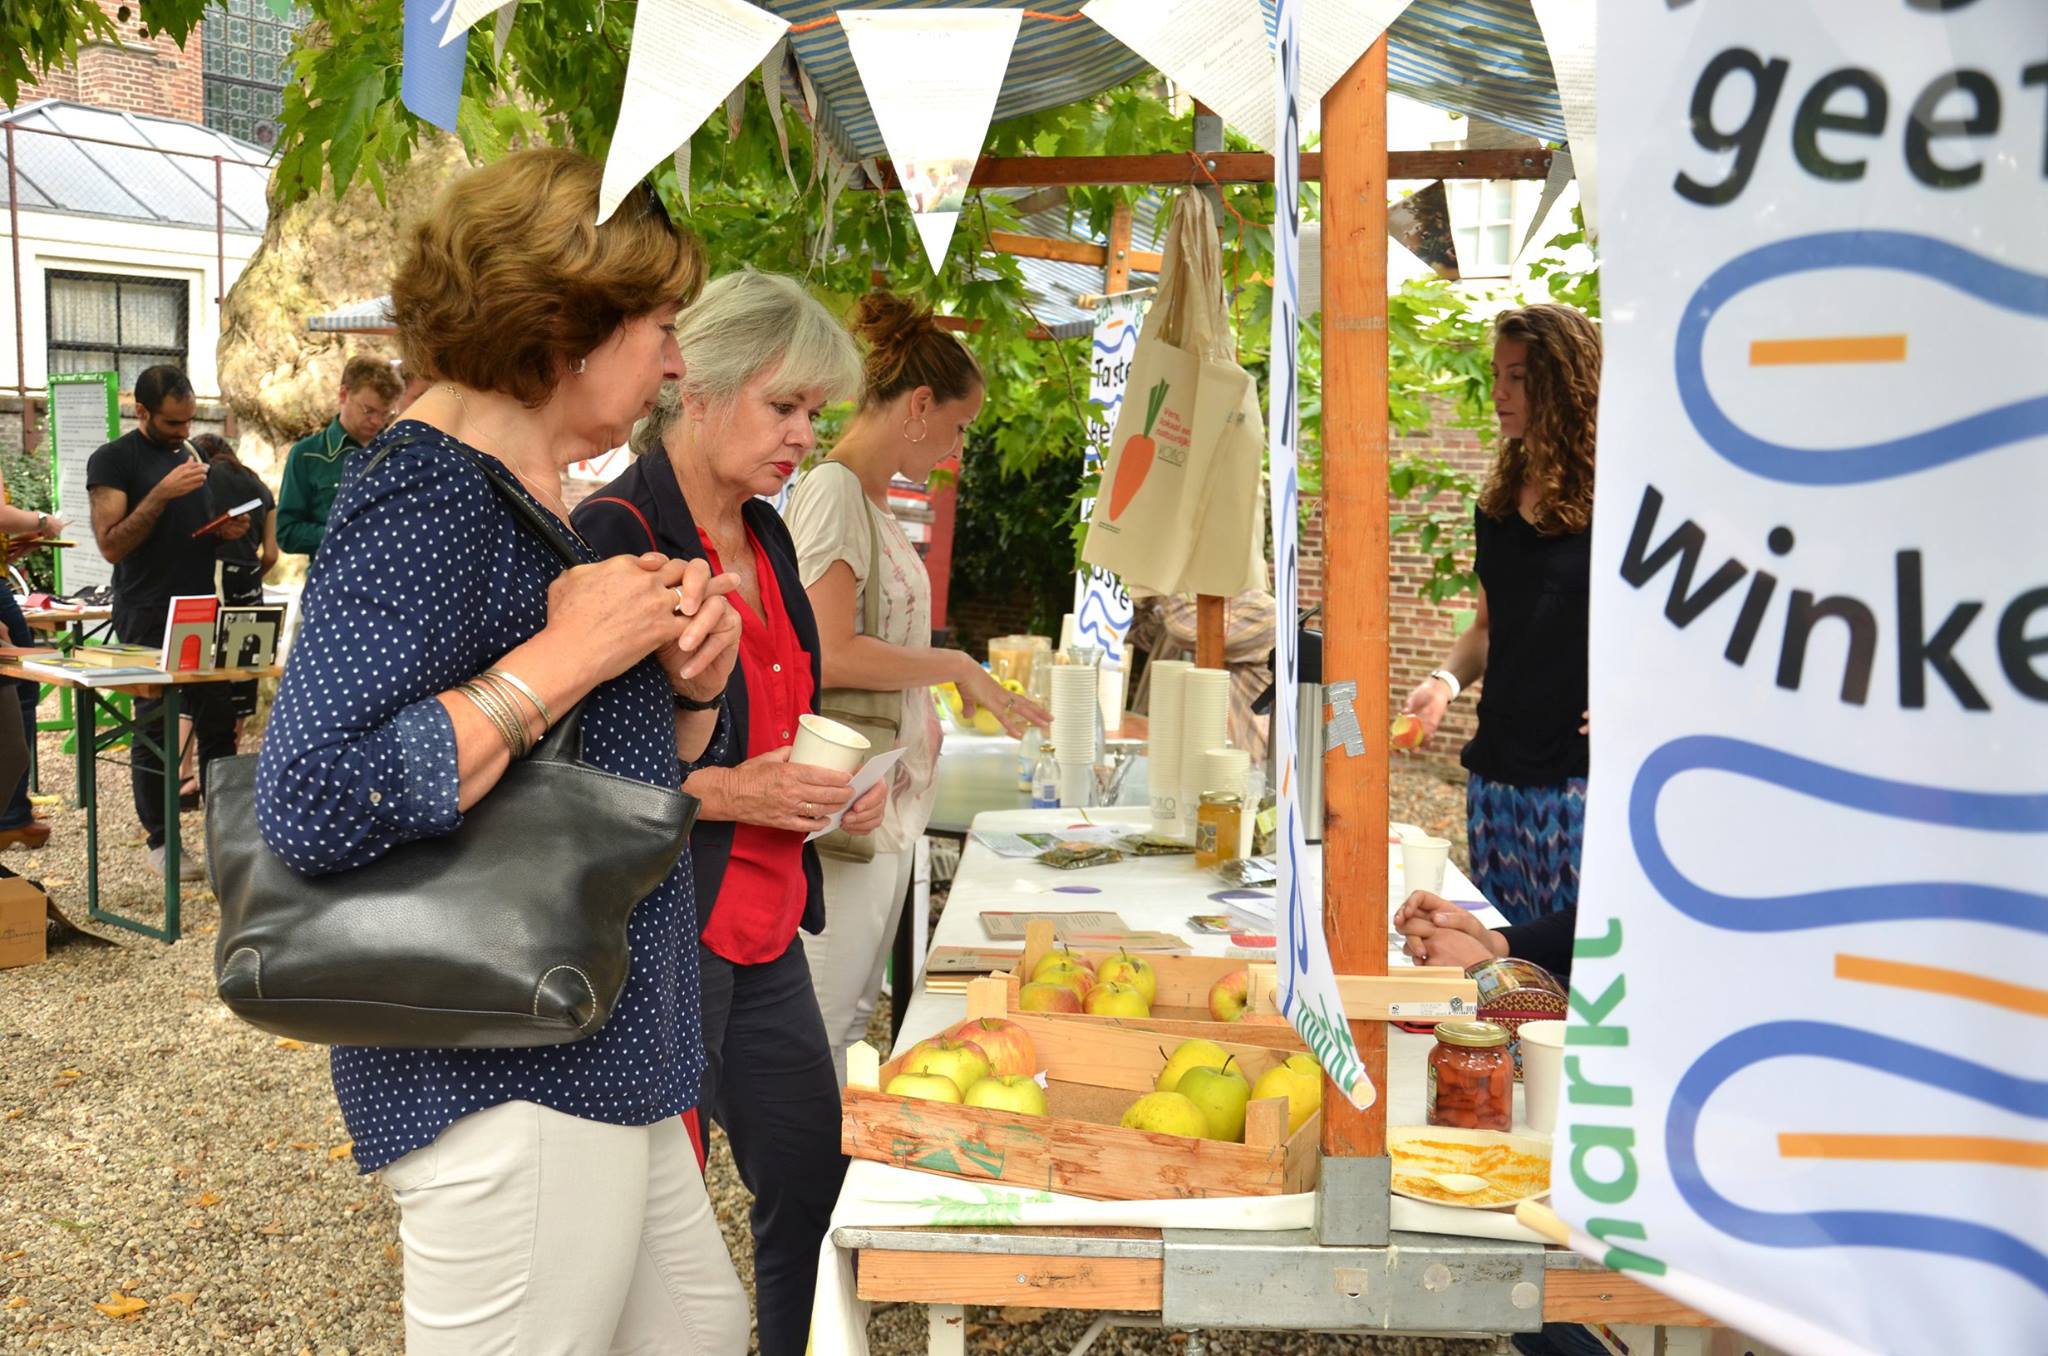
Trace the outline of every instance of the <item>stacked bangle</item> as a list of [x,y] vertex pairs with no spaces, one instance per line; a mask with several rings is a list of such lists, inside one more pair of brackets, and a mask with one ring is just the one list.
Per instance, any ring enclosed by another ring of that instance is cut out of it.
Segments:
[[476,679],[458,686],[455,691],[469,700],[498,731],[512,757],[516,759],[523,757],[530,749],[531,743],[524,721],[499,691]]
[[491,667],[481,676],[485,679],[497,679],[508,685],[529,702],[540,717],[544,727],[551,727],[555,721],[548,708],[531,685],[517,675],[500,667]]

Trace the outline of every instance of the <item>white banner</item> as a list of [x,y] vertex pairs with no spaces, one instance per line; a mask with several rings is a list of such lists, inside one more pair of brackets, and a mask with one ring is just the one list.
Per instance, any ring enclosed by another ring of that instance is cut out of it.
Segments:
[[[1112,432],[1121,407],[1145,309],[1143,297],[1109,296],[1099,303],[1091,350],[1090,419],[1084,457],[1084,476],[1100,473]],[[1077,576],[1074,608],[1077,641],[1104,648],[1106,663],[1125,665],[1125,639],[1134,616],[1131,594],[1114,572],[1086,565]],[[1083,499],[1079,517],[1087,522],[1095,503],[1092,496]]]
[[[1378,1095],[1359,1058],[1339,992],[1324,932],[1320,858],[1309,855],[1298,797],[1303,732],[1297,727],[1300,656],[1298,538],[1299,486],[1298,438],[1300,181],[1296,156],[1275,156],[1276,213],[1272,231],[1274,267],[1268,431],[1277,623],[1274,733],[1270,758],[1279,811],[1276,890],[1285,924],[1278,951],[1281,1007],[1332,1081],[1359,1108],[1371,1106]],[[1286,145],[1298,144],[1300,0],[1278,0],[1276,122]],[[1310,731],[1308,757],[1323,757],[1320,731]],[[1384,909],[1385,900],[1373,899],[1365,906]]]
[[[640,180],[664,158],[675,152],[761,63],[788,29],[788,22],[741,0],[639,0],[621,103],[601,185],[598,221],[606,221]],[[686,165],[679,165],[686,201],[688,194]]]
[[1593,767],[1553,1198],[1579,1249],[1677,1295],[1755,1337],[1798,1353],[2030,1353],[2048,1350],[2048,987],[2048,539],[2039,520],[2048,495],[2048,195],[2042,122],[2048,11],[2038,0],[1782,0],[1766,5],[1603,0],[1601,74],[1606,353],[1591,605]]
[[941,271],[1008,67],[1022,15],[1021,9],[841,10],[840,19],[864,89],[934,272]]

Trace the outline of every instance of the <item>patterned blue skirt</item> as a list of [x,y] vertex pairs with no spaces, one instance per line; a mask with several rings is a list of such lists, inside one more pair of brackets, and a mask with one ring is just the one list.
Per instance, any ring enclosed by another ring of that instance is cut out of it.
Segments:
[[1575,778],[1550,786],[1530,787],[1496,783],[1468,773],[1467,797],[1471,876],[1479,891],[1513,924],[1523,924],[1576,905],[1584,824],[1585,778]]

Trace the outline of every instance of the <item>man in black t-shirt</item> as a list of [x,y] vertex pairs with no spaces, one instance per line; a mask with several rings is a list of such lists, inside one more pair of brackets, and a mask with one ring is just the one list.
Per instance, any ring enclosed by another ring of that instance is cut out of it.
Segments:
[[[214,595],[216,545],[250,530],[246,518],[233,520],[216,535],[194,536],[216,513],[206,489],[209,468],[186,443],[196,403],[190,381],[174,366],[148,368],[135,381],[137,429],[95,450],[88,463],[87,479],[94,534],[102,555],[114,564],[112,618],[116,638],[127,644],[158,646],[163,642],[172,597]],[[151,860],[160,872],[164,864],[165,813],[162,752],[137,739],[132,750],[133,793],[137,815],[147,832]],[[205,762],[233,753],[233,718],[210,687],[190,686],[180,695],[196,730],[203,779]],[[161,702],[137,701],[137,723],[154,738],[161,727]],[[181,876],[203,879],[201,855],[189,852],[182,857]]]

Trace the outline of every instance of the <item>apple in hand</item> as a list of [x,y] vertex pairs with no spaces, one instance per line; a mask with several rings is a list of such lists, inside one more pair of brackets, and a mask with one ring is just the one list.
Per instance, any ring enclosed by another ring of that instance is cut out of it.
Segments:
[[1157,978],[1153,967],[1144,958],[1131,956],[1127,951],[1120,950],[1117,955],[1102,962],[1097,971],[1098,983],[1120,983],[1135,988],[1142,996],[1148,1006],[1156,1000]]
[[1208,1008],[1213,1020],[1234,1023],[1244,1015],[1249,999],[1249,969],[1239,969],[1223,975],[1211,987],[1208,997]]
[[1424,738],[1424,727],[1419,717],[1405,713],[1396,718],[1390,729],[1390,745],[1397,749],[1410,750],[1420,746]]
[[953,1039],[968,1042],[980,1048],[989,1060],[992,1074],[999,1076],[1032,1075],[1037,1068],[1035,1047],[1028,1032],[1016,1022],[1000,1019],[969,1019],[948,1033]]
[[958,1104],[963,1099],[960,1089],[947,1077],[938,1074],[918,1073],[900,1073],[891,1079],[885,1089],[885,1095]]
[[935,1074],[949,1078],[960,1092],[990,1074],[990,1062],[985,1052],[971,1041],[957,1040],[942,1036],[922,1040],[908,1052],[901,1066],[904,1073]]
[[1180,1093],[1155,1091],[1139,1098],[1126,1110],[1120,1120],[1121,1127],[1191,1138],[1204,1138],[1208,1127],[1207,1119],[1195,1103]]
[[1019,1002],[1020,1010],[1028,1012],[1077,1013],[1083,1012],[1083,995],[1064,983],[1041,981],[1023,985],[1020,990]]
[[1197,1067],[1221,1068],[1233,1057],[1222,1047],[1211,1041],[1197,1038],[1186,1041],[1175,1048],[1155,1082],[1155,1091],[1175,1091],[1184,1074]]
[[1150,1006],[1141,992],[1132,986],[1114,982],[1098,983],[1090,990],[1084,1004],[1084,1010],[1091,1015],[1141,1018],[1150,1016]]
[[967,1090],[964,1100],[966,1105],[1041,1117],[1046,1114],[1048,1106],[1046,1094],[1033,1077],[1026,1075],[995,1075],[980,1080]]
[[1246,1112],[1251,1096],[1250,1085],[1234,1066],[1227,1064],[1222,1068],[1199,1067],[1191,1069],[1181,1078],[1177,1091],[1194,1103],[1203,1114],[1207,1125],[1205,1137],[1226,1142],[1243,1142]]

